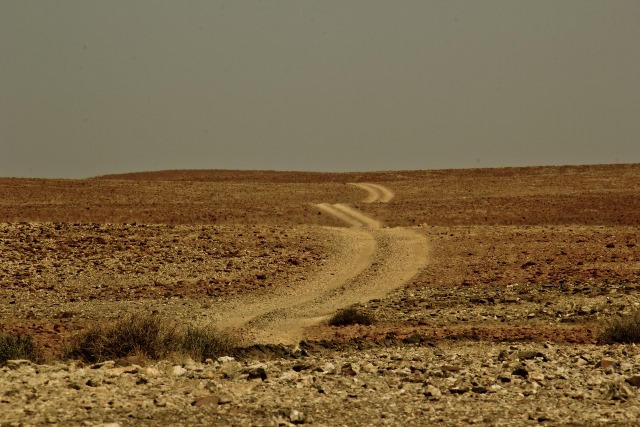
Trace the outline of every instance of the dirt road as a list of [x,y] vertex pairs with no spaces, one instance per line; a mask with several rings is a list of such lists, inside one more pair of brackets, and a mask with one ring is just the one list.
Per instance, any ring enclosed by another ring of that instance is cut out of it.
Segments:
[[[233,313],[217,320],[221,327],[240,327],[257,342],[272,343],[296,343],[304,337],[304,328],[324,321],[339,309],[381,297],[390,291],[403,285],[418,273],[428,263],[428,244],[425,236],[407,228],[383,228],[380,222],[345,204],[333,204],[321,203],[317,208],[345,222],[350,228],[334,227],[323,227],[333,249],[330,260],[313,276],[297,283],[291,283],[282,291],[267,298],[247,296],[221,305],[217,309],[217,313]],[[353,184],[369,192],[364,202],[373,203],[386,203],[395,196],[389,189],[376,184]]]
[[356,186],[363,189],[368,192],[367,197],[362,202],[369,203],[379,202],[382,203],[386,203],[392,200],[396,196],[393,192],[387,188],[381,185],[368,183],[351,183],[350,185]]

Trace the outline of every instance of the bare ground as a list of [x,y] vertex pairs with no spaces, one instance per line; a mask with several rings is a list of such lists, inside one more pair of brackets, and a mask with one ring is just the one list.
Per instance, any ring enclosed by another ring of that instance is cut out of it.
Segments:
[[[427,342],[446,344],[449,353],[466,352],[479,341],[498,349],[524,341],[544,353],[545,346],[573,349],[587,359],[614,354],[618,368],[615,381],[589,385],[571,380],[560,387],[598,389],[576,405],[559,405],[584,413],[577,425],[634,425],[614,414],[638,402],[634,387],[615,395],[606,391],[636,374],[637,351],[633,348],[593,347],[598,329],[606,320],[639,307],[640,259],[638,248],[640,165],[605,165],[601,166],[341,174],[211,171],[174,171],[80,180],[42,180],[0,179],[0,287],[0,332],[30,332],[54,354],[64,338],[94,322],[108,322],[129,311],[155,312],[188,320],[216,320],[223,327],[242,327],[248,341],[291,342],[303,337],[353,349],[368,345],[423,345]],[[321,323],[334,310],[354,303],[380,320],[372,326],[328,327]],[[507,426],[515,415],[506,410],[484,420],[442,408],[437,409],[451,415],[448,425],[471,423]],[[501,400],[530,414],[511,425],[538,423],[530,403],[505,393]],[[393,426],[412,419],[384,406]],[[561,356],[545,369],[577,369]],[[593,403],[592,397],[623,406],[612,412]],[[352,420],[363,424],[367,413],[378,418],[382,412],[371,408]],[[271,411],[264,419],[256,413],[249,417],[265,425],[275,420]],[[555,425],[570,424],[570,418],[548,415]],[[463,398],[469,411],[490,410]],[[552,399],[576,399],[575,394],[551,394]],[[480,356],[468,364],[482,370]],[[340,412],[346,410],[337,401],[328,405]],[[322,422],[332,424],[331,412],[324,414]],[[529,393],[532,389],[516,387],[513,393]],[[34,414],[11,419],[34,420]],[[243,419],[229,415],[225,423]],[[546,370],[547,378],[561,378]]]

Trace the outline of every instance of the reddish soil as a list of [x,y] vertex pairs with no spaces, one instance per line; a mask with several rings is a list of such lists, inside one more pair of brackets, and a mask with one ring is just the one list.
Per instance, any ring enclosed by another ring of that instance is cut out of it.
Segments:
[[[491,340],[539,340],[593,343],[598,328],[607,318],[630,311],[640,304],[640,252],[638,248],[640,215],[640,165],[587,166],[331,174],[286,172],[174,171],[120,175],[81,180],[0,179],[0,331],[27,331],[55,350],[66,336],[94,321],[105,321],[131,310],[152,310],[199,320],[219,301],[244,295],[273,295],[316,274],[329,263],[333,247],[324,226],[346,226],[342,221],[318,208],[316,204],[346,204],[389,227],[407,227],[427,237],[430,247],[427,266],[403,287],[360,305],[380,319],[373,327],[334,328],[318,326],[308,330],[308,338],[345,340],[357,336],[381,337],[391,334],[407,337],[417,334],[433,339],[460,337]],[[366,190],[346,183],[376,183],[396,194],[388,203],[366,203]]]

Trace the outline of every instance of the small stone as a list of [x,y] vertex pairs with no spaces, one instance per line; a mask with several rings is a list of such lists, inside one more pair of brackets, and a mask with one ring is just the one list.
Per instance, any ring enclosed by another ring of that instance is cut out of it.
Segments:
[[146,370],[146,374],[150,376],[157,377],[161,375],[161,371],[154,367],[147,367]]
[[329,362],[327,362],[320,368],[322,372],[329,374],[333,373],[336,371],[336,367],[333,363]]
[[295,409],[292,409],[289,415],[289,417],[290,421],[294,424],[303,424],[305,421],[305,414]]
[[529,379],[539,382],[541,382],[545,380],[545,377],[543,373],[539,372],[530,372],[529,375]]
[[444,372],[458,372],[462,370],[463,369],[457,366],[452,365],[448,365],[446,364],[441,366],[441,370]]
[[91,378],[86,381],[86,385],[90,387],[98,387],[101,385],[101,381],[99,380]]
[[211,395],[207,396],[201,397],[192,402],[192,406],[200,407],[201,406],[217,406],[220,402],[220,398],[214,395]]
[[480,394],[484,394],[488,391],[486,387],[482,386],[475,386],[471,388],[472,392]]
[[221,372],[225,378],[232,379],[238,377],[242,369],[242,365],[238,362],[234,360],[223,364],[221,367]]
[[367,373],[373,373],[377,372],[377,369],[375,365],[374,366],[371,362],[367,362],[362,365],[362,370]]
[[528,373],[527,369],[520,367],[522,368],[516,368],[516,369],[512,371],[512,375],[519,376],[526,378],[529,376],[529,371]]
[[348,363],[347,363],[342,366],[341,371],[343,376],[356,376],[358,373],[360,369],[356,364]]
[[229,394],[227,393],[223,393],[219,395],[219,405],[231,403],[233,401],[233,397]]
[[135,365],[142,367],[147,364],[147,359],[142,356],[138,355],[133,355],[135,356],[130,356],[118,359],[114,361],[114,366],[119,367],[124,367],[128,366]]
[[175,376],[181,376],[185,374],[186,374],[187,370],[184,367],[177,365],[175,366],[174,366],[172,370],[172,374]]
[[299,364],[295,364],[292,368],[293,371],[298,372],[311,369],[312,366],[308,364],[302,363],[297,363]]
[[604,398],[608,400],[619,400],[624,401],[633,395],[633,391],[625,384],[621,382],[615,383],[610,383],[607,390],[604,395]]
[[504,388],[497,384],[493,384],[489,387],[488,391],[492,393],[495,393],[501,391],[499,390],[504,390],[502,389]]
[[468,387],[460,386],[455,386],[448,389],[451,394],[463,394],[469,391],[469,389]]
[[222,356],[217,359],[218,362],[222,364],[230,362],[235,361],[235,358],[230,356]]
[[261,367],[256,367],[258,368],[251,369],[247,372],[248,376],[248,380],[259,379],[263,381],[267,379],[267,375],[265,369]]
[[615,361],[611,359],[602,359],[594,366],[597,368],[605,369],[614,365],[615,363]]
[[542,358],[542,360],[546,361],[548,360],[544,354],[540,352],[536,351],[521,351],[519,352],[518,353],[518,359],[523,360],[529,360],[537,358]]
[[585,366],[589,364],[589,362],[585,359],[583,357],[579,357],[576,361],[576,365],[581,366]]
[[636,375],[626,379],[625,381],[629,384],[637,388],[640,388],[640,376],[638,375]]
[[425,389],[424,394],[426,397],[431,397],[437,399],[441,397],[442,396],[442,392],[436,387],[430,384],[428,385],[427,385]]

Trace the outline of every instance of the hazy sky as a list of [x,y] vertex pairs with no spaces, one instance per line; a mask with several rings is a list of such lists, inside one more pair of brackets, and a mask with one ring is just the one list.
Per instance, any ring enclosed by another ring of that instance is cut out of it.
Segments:
[[0,0],[0,176],[75,178],[120,172],[171,169],[262,169],[340,171],[456,168],[535,165],[640,162],[640,1],[602,0],[488,0],[478,1],[328,0],[214,1],[108,0]]

